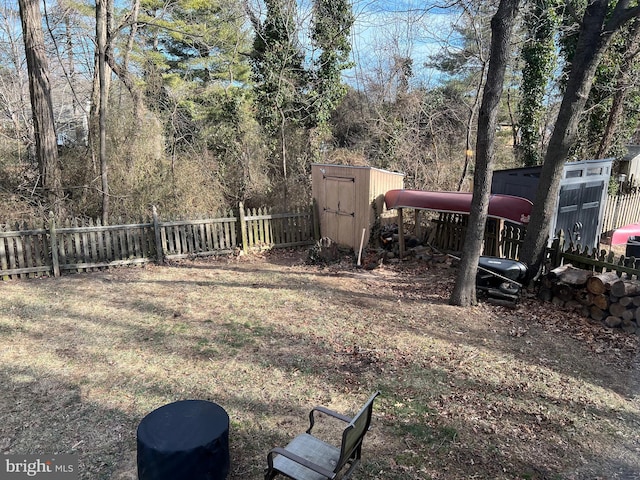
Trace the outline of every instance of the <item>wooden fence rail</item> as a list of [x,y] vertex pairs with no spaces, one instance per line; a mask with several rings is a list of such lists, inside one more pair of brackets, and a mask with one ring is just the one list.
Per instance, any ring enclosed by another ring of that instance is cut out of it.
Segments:
[[314,214],[315,207],[290,213],[272,213],[266,209],[246,210],[240,203],[238,215],[229,210],[212,218],[185,220],[161,221],[154,206],[152,221],[131,224],[101,225],[100,221],[72,219],[58,224],[52,215],[47,224],[40,225],[35,228],[24,224],[0,225],[0,276],[2,280],[49,275],[59,276],[63,272],[81,272],[111,267],[209,255],[228,254],[240,248],[246,251],[255,248],[300,246],[313,244],[318,238],[317,219]]

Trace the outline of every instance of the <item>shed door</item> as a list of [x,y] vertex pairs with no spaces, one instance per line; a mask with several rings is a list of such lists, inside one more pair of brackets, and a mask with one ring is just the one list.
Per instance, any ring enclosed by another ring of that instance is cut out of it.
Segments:
[[565,185],[561,187],[558,208],[556,225],[554,234],[560,229],[564,230],[566,238],[571,238],[575,244],[579,244],[590,247],[595,246],[598,233],[598,223],[600,215],[600,206],[604,184],[603,180],[578,184]]
[[339,243],[353,247],[355,223],[355,177],[327,176],[323,177],[325,190],[324,225],[324,229],[323,236],[326,236]]

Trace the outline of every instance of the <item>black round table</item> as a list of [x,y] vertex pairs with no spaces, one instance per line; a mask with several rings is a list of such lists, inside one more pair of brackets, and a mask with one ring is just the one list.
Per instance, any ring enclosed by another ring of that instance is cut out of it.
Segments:
[[230,466],[228,438],[229,426],[229,418],[224,409],[215,403],[201,400],[184,400],[165,405],[153,411],[143,418],[137,429],[137,463],[139,480],[223,480],[227,477]]

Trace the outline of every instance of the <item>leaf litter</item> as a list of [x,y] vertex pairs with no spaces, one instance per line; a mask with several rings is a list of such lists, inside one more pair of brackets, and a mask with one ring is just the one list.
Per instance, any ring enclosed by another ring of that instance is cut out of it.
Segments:
[[465,309],[447,305],[456,272],[447,264],[431,265],[416,261],[384,265],[373,270],[354,269],[352,258],[326,267],[304,265],[304,251],[288,250],[246,256],[174,262],[170,265],[120,269],[48,279],[4,282],[0,321],[0,352],[4,390],[0,400],[4,421],[0,428],[0,450],[4,453],[78,453],[81,479],[136,479],[135,430],[142,417],[156,407],[183,398],[206,398],[224,405],[231,417],[232,480],[261,478],[267,451],[305,430],[308,410],[318,403],[349,414],[375,389],[382,392],[374,411],[374,420],[355,479],[632,479],[640,469],[640,408],[638,337],[597,324],[527,295],[514,309],[484,303]]

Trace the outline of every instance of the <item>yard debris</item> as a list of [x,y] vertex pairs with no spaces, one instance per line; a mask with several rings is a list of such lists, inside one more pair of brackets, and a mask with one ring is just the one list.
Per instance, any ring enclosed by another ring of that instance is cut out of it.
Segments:
[[339,261],[341,254],[340,249],[338,244],[328,237],[323,237],[314,245],[309,249],[308,254],[307,263],[314,265],[326,265]]

